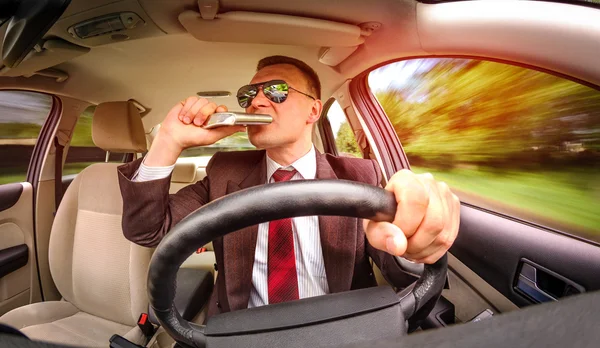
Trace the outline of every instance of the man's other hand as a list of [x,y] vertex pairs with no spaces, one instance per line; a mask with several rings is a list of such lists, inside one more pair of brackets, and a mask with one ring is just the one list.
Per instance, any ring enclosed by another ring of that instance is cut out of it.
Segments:
[[458,233],[460,214],[460,201],[450,190],[447,184],[435,181],[431,174],[415,174],[408,170],[401,170],[392,176],[385,189],[394,193],[397,203],[397,211],[393,223],[364,220],[363,222],[367,238],[371,246],[397,256],[401,256],[415,262],[431,264],[436,262],[451,246],[456,238]]

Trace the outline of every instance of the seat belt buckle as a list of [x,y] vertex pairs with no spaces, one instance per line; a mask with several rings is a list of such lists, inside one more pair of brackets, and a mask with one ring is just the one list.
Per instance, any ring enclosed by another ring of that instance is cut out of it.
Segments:
[[199,254],[204,252],[208,250],[206,249],[208,248],[202,247],[198,249],[197,248],[196,254]]
[[151,338],[154,334],[155,333],[155,329],[153,325],[148,319],[148,314],[146,313],[142,313],[139,318],[137,324],[140,329],[147,338]]

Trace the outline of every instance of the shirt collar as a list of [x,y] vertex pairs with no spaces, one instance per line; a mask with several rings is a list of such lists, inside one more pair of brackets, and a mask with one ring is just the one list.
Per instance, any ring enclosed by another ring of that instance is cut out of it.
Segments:
[[300,175],[305,179],[315,179],[316,175],[316,154],[314,146],[312,146],[308,153],[298,159],[289,166],[283,166],[279,164],[267,155],[266,154],[267,168],[267,182],[269,182],[274,172],[279,169],[291,169],[290,166],[297,170]]

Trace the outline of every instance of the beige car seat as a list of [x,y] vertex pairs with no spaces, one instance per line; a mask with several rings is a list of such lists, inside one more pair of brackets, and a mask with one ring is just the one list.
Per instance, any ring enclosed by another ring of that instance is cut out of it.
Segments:
[[[189,162],[183,162],[175,165],[171,178],[170,188],[169,192],[173,194],[185,187],[203,179],[206,175],[204,168],[199,169],[195,163]],[[216,281],[216,275],[215,266],[216,261],[212,242],[205,245],[203,251],[192,254],[181,266],[183,268],[189,268],[205,270],[213,273],[214,278]]]
[[[98,163],[88,167],[78,174],[65,193],[53,224],[49,247],[49,261],[52,277],[63,298],[59,301],[35,303],[12,310],[0,318],[0,322],[15,327],[32,339],[89,347],[108,347],[110,336],[118,333],[136,344],[143,344],[144,339],[136,323],[141,313],[148,310],[146,284],[148,266],[153,250],[133,244],[124,238],[121,225],[122,202],[117,175],[117,163]],[[104,150],[114,152],[143,152],[147,149],[144,131],[139,113],[132,103],[125,102],[109,102],[98,105],[94,114],[92,131],[94,143]]]

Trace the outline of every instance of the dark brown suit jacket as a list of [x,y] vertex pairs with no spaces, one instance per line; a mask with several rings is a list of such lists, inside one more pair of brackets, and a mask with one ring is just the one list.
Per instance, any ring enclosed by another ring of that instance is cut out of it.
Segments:
[[[148,182],[134,182],[130,180],[142,161],[141,159],[119,167],[119,179],[123,200],[123,230],[126,238],[140,245],[151,247],[156,246],[167,232],[182,219],[203,205],[225,195],[239,190],[266,183],[266,164],[265,151],[245,151],[241,152],[222,152],[214,154],[206,168],[207,176],[201,181],[186,187],[175,194],[169,195],[170,177]],[[320,216],[319,222],[322,250],[330,293],[340,292],[377,285],[368,256],[377,264],[387,281],[397,286],[406,286],[414,279],[402,271],[392,256],[369,245],[366,239],[361,219],[331,216]],[[252,274],[258,227],[256,225],[232,233],[213,241],[218,271],[216,283],[209,306],[209,316],[219,313],[247,308],[252,284]],[[317,150],[316,179],[345,179],[379,186],[382,178],[377,162],[370,160],[338,157],[320,154]]]

